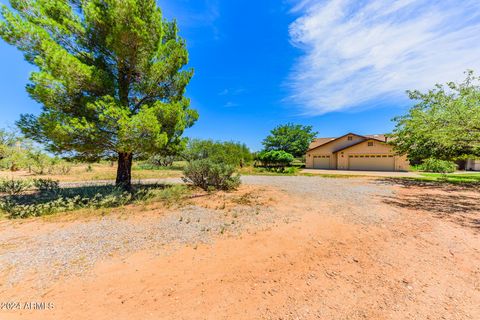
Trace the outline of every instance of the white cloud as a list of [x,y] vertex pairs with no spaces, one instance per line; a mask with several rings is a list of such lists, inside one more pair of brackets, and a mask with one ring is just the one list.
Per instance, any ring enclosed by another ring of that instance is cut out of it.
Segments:
[[225,103],[224,107],[229,108],[239,106],[239,104],[231,101],[227,101],[229,102]]
[[462,79],[465,69],[473,69],[480,72],[480,0],[447,0],[437,1],[415,0],[398,0],[394,1],[376,0],[365,1],[349,0],[316,1],[312,0],[298,0],[292,11],[301,16],[290,25],[290,34],[292,43],[302,49],[304,53],[294,66],[289,81],[292,91],[291,99],[305,108],[305,112],[312,115],[361,107],[381,101],[397,101],[404,98],[406,89],[426,89],[437,83]]
[[245,92],[246,90],[246,89],[239,87],[237,88],[227,88],[218,93],[218,95],[223,96],[230,95],[234,96],[239,95]]

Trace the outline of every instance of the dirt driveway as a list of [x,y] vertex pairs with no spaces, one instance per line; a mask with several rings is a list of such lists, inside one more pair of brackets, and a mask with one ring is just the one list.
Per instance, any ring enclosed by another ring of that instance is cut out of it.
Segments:
[[[407,183],[393,179],[374,180],[365,178],[333,179],[314,177],[252,177],[244,177],[244,186],[235,193],[221,193],[189,200],[186,205],[169,209],[151,206],[122,208],[106,217],[0,222],[0,302],[20,302],[23,310],[0,310],[1,319],[480,319],[480,193],[478,189]],[[25,301],[46,303],[46,310],[24,310]]]

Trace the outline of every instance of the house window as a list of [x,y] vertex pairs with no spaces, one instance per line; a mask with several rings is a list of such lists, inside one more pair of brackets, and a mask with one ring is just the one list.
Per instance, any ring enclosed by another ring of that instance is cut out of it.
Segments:
[[368,144],[368,146],[373,146],[374,145],[373,141],[369,141]]
[[352,141],[353,140],[353,136],[348,136],[347,140],[348,138],[348,141]]

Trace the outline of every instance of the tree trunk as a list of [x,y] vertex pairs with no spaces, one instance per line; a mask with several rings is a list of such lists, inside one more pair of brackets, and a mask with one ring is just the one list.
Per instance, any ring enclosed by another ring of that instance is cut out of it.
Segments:
[[118,163],[116,181],[116,186],[122,188],[126,190],[131,190],[131,175],[132,161],[133,157],[132,153],[124,153],[120,152],[118,155]]

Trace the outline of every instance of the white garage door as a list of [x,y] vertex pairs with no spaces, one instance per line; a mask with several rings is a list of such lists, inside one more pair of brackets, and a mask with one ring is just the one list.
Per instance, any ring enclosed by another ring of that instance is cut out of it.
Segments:
[[328,155],[324,156],[314,156],[313,162],[315,170],[316,169],[330,169],[330,156]]
[[358,170],[381,171],[394,171],[395,169],[394,163],[394,159],[393,155],[381,154],[375,155],[349,155],[349,170]]

